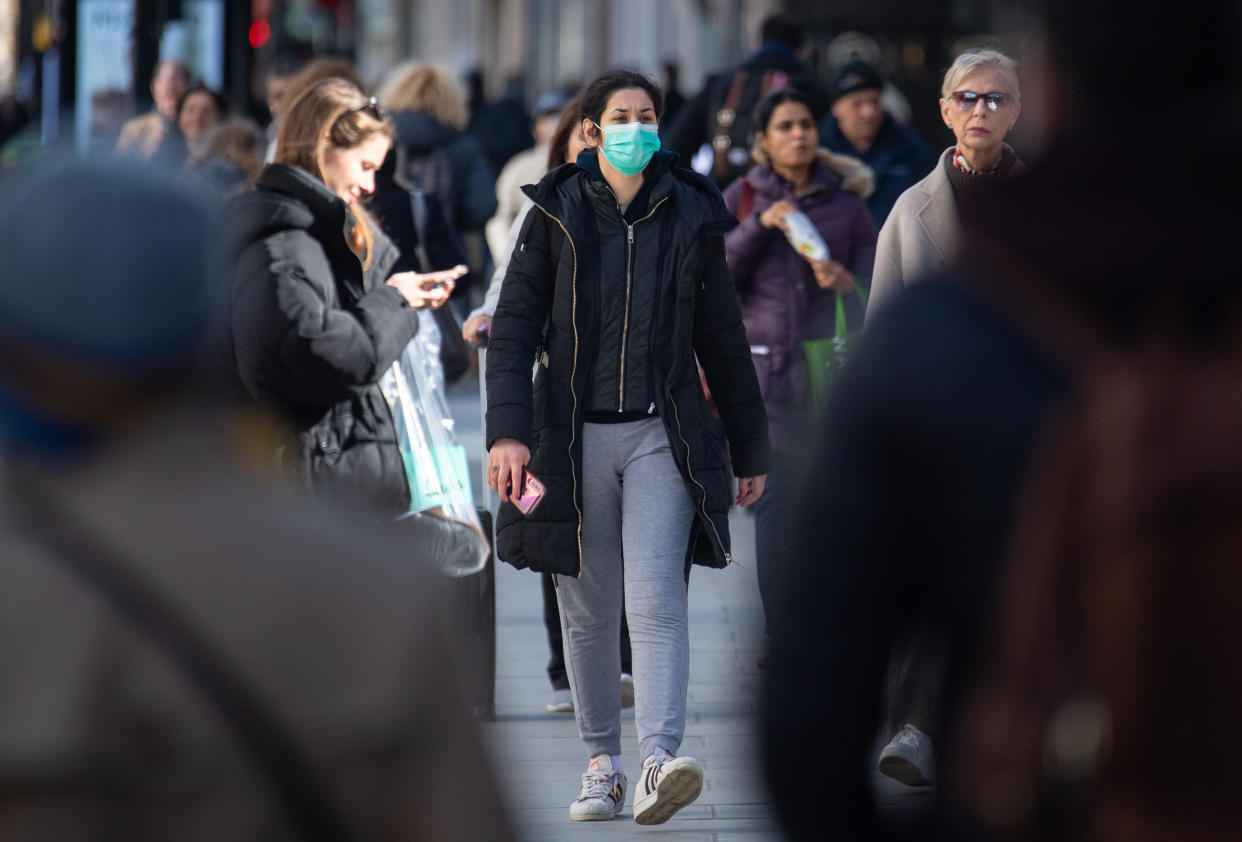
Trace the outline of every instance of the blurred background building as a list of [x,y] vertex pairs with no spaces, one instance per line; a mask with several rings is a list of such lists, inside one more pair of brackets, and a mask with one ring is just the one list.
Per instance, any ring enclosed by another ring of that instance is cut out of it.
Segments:
[[[20,119],[44,141],[72,136],[81,148],[110,142],[124,117],[150,108],[149,80],[160,55],[183,59],[195,76],[226,93],[236,108],[264,118],[262,87],[268,70],[280,60],[337,54],[355,62],[363,78],[372,83],[397,62],[410,58],[439,62],[463,76],[478,70],[487,97],[517,96],[529,105],[543,90],[575,84],[610,66],[626,65],[659,75],[667,61],[679,65],[681,93],[693,94],[707,75],[736,62],[752,49],[760,20],[780,10],[805,23],[813,46],[808,62],[823,74],[838,59],[829,48],[841,33],[857,30],[876,39],[866,47],[913,103],[934,102],[939,76],[954,51],[974,35],[994,28],[999,14],[1012,0],[509,0],[0,0],[0,103],[4,104],[5,133]],[[926,134],[936,127],[931,107],[915,111],[914,124]]]

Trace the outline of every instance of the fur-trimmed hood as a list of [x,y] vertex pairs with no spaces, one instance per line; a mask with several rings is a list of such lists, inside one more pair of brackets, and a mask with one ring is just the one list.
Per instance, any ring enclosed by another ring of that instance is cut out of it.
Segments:
[[[834,152],[822,147],[817,150],[817,160],[840,179],[842,189],[866,198],[873,193],[875,185],[874,174],[870,168],[858,158]],[[770,169],[770,162],[767,155],[756,145],[752,150],[752,157],[761,168]]]

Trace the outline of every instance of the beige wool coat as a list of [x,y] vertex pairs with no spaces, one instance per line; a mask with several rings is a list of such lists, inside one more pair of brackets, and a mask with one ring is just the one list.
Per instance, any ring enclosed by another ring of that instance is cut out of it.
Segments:
[[[953,188],[946,173],[944,160],[954,147],[950,147],[942,153],[930,174],[906,190],[898,199],[879,233],[867,313],[868,319],[905,287],[922,278],[948,268],[955,259],[959,248],[960,224]],[[1011,171],[1011,175],[1019,173],[1024,167],[1019,160]]]

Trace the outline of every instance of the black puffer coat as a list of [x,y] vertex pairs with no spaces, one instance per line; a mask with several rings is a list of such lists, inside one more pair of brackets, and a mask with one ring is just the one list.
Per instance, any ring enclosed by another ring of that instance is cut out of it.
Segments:
[[282,463],[310,488],[344,492],[383,513],[399,514],[409,509],[409,490],[396,440],[391,411],[376,382],[418,330],[418,316],[396,289],[383,283],[399,254],[383,233],[376,231],[370,266],[366,271],[346,240],[353,218],[344,202],[304,169],[271,164],[262,172],[255,191],[239,200],[233,224],[240,255],[232,286],[229,337],[234,366],[244,390],[253,400],[277,410],[293,428],[294,439],[282,454]]
[[[487,371],[487,442],[513,437],[531,447],[531,471],[545,483],[548,493],[528,519],[511,504],[502,504],[498,519],[498,555],[515,566],[570,575],[581,574],[582,436],[587,392],[596,369],[601,323],[600,217],[620,212],[587,186],[587,172],[571,163],[551,171],[537,186],[524,188],[536,207],[526,218],[506,276],[491,329]],[[736,223],[710,181],[685,169],[666,170],[653,185],[648,206],[655,210],[645,236],[636,240],[635,264],[650,265],[651,285],[634,294],[656,296],[647,332],[650,394],[668,433],[673,455],[698,511],[688,539],[688,561],[720,568],[731,561],[727,515],[732,496],[724,446],[701,389],[695,359],[697,354],[721,411],[736,476],[757,476],[769,472],[771,456],[766,417],[723,247],[722,234]],[[531,369],[537,357],[541,361],[532,390]]]

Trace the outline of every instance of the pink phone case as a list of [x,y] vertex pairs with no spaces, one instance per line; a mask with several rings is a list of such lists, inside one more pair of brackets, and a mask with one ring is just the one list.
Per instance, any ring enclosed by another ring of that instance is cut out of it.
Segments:
[[512,498],[514,504],[523,514],[528,516],[536,507],[543,497],[546,490],[542,482],[529,471],[524,471],[521,493]]

